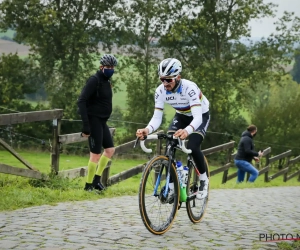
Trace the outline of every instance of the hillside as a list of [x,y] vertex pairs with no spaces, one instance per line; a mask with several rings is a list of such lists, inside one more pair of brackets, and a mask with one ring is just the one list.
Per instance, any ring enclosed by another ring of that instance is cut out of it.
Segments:
[[30,47],[28,46],[27,46],[6,40],[0,39],[0,54],[7,54],[11,53],[13,54],[17,52],[19,56],[24,56],[28,55]]

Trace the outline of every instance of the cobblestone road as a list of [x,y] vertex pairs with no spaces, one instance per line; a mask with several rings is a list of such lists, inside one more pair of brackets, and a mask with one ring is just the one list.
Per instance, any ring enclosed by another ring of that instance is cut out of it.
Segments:
[[185,208],[181,208],[171,229],[164,235],[156,236],[147,231],[142,222],[139,214],[137,196],[127,196],[108,199],[107,198],[96,201],[61,203],[56,206],[42,206],[0,213],[0,249],[46,249],[50,250],[77,249],[173,249],[277,249],[276,243],[264,242],[259,240],[259,234],[271,233],[300,235],[300,187],[276,187],[272,188],[261,188],[224,190],[211,190],[209,205],[205,216],[200,224],[192,224],[189,220]]

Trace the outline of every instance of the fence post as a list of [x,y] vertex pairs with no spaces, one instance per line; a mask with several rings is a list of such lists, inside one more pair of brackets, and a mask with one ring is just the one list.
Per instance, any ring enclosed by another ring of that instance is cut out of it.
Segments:
[[[264,178],[264,182],[269,182],[269,178],[268,174],[269,168],[265,173]],[[266,156],[266,162],[265,167],[269,166],[270,162],[269,164],[269,159],[270,157],[268,153]]]
[[290,168],[289,167],[290,163],[289,165],[290,155],[288,158],[287,156],[286,162],[287,160],[285,168],[289,168],[288,169],[286,173],[284,173],[283,178],[283,182],[287,182],[287,178],[288,174]]
[[110,161],[112,160],[110,160],[104,170],[101,177],[101,182],[106,186],[110,185],[109,184],[108,181],[110,174],[110,167],[112,162]]
[[52,141],[51,158],[51,172],[54,172],[56,175],[59,171],[59,160],[60,148],[59,139],[61,124],[61,119],[54,119],[53,122],[53,137]]
[[250,177],[250,173],[248,172],[247,171],[246,178],[247,183]]
[[[223,173],[222,184],[226,183],[227,182],[227,178],[229,169],[226,169]],[[228,150],[227,157],[227,163],[230,163],[231,161],[231,155],[233,151],[233,148],[229,148]]]

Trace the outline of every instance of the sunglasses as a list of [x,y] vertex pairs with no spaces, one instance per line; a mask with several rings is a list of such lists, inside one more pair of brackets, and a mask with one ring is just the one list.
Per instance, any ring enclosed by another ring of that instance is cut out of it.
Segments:
[[175,78],[167,78],[169,79],[164,78],[160,78],[160,81],[163,82],[171,83]]

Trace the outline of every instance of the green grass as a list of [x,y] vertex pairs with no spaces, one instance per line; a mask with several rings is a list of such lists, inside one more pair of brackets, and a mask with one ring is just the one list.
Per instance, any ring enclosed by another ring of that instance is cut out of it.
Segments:
[[[10,210],[46,204],[56,204],[60,202],[87,200],[94,200],[106,197],[113,197],[125,195],[137,195],[138,191],[141,173],[127,180],[116,184],[108,188],[106,192],[102,194],[97,194],[93,192],[86,192],[82,190],[86,179],[82,177],[71,180],[60,178],[56,176],[52,177],[49,181],[43,181],[31,179],[23,177],[4,174],[0,174],[0,186],[1,190],[0,211]],[[231,180],[224,184],[221,184],[222,178],[222,173],[211,177],[210,187],[213,189],[221,189],[267,187],[276,186],[299,186],[300,184],[295,177],[284,184],[281,176],[268,183],[264,183],[263,176],[260,176],[255,183],[248,183],[236,184],[236,179]],[[34,166],[41,172],[46,173],[50,173],[50,154],[39,152],[28,152],[20,151],[19,154],[26,160]],[[64,170],[76,168],[87,165],[88,156],[83,156],[67,155],[61,154],[60,161],[60,170]],[[121,172],[146,162],[146,160],[140,159],[131,160],[127,159],[114,158],[112,164],[110,174],[114,175]],[[25,168],[22,164],[9,153],[5,151],[0,151],[0,162],[9,165],[17,167]],[[235,173],[235,168],[231,168],[228,173]],[[211,170],[217,168],[210,166]]]
[[[123,195],[132,195],[137,193],[140,178],[141,174],[133,177],[123,182],[116,184],[108,189],[106,192],[100,195],[92,192],[90,193],[83,191],[83,187],[85,182],[85,178],[77,178],[72,180],[60,178],[55,176],[48,181],[43,181],[31,179],[24,177],[10,175],[4,174],[0,174],[0,185],[2,197],[0,201],[0,211],[9,210],[46,204],[55,204],[59,202],[86,200],[93,200],[106,197],[113,197]],[[41,153],[17,152],[26,160],[40,171],[44,173],[50,173],[50,153]],[[88,156],[71,156],[62,154],[60,158],[60,170],[64,170],[71,169],[87,165]],[[112,176],[120,172],[138,165],[144,161],[138,160],[131,160],[113,159],[113,165],[110,171]],[[7,152],[5,151],[0,151],[0,162],[9,165],[22,168],[26,168],[16,159]]]
[[49,102],[48,101],[44,101],[30,100],[25,100],[26,102],[31,104],[31,106],[35,106],[34,107],[38,105],[39,104],[45,105],[45,106],[49,104]]
[[300,241],[298,240],[299,241],[283,242],[277,243],[278,249],[281,250],[300,250]]

